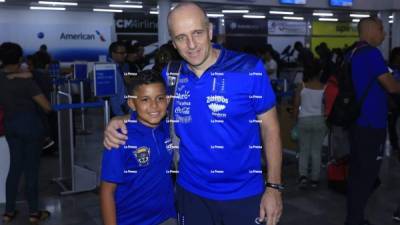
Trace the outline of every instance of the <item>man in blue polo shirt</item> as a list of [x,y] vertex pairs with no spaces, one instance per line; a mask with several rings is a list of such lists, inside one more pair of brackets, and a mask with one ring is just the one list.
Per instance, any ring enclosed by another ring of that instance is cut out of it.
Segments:
[[[180,3],[168,15],[168,26],[173,45],[184,59],[173,102],[174,117],[173,119],[176,133],[180,140],[180,152],[179,173],[177,185],[178,218],[181,225],[203,225],[207,224],[226,225],[260,224],[264,219],[267,225],[277,225],[282,212],[281,186],[281,170],[282,156],[279,127],[275,105],[275,97],[261,60],[249,55],[230,51],[211,43],[212,27],[203,9],[193,3]],[[105,145],[109,147],[118,145],[125,137],[114,131],[118,128],[124,129],[123,122],[114,120],[105,131]],[[263,143],[268,169],[267,183],[265,188],[260,160]],[[167,80],[165,69],[162,73]]]
[[357,98],[359,101],[370,83],[373,82],[362,106],[361,114],[351,132],[350,172],[349,177],[347,197],[347,210],[346,225],[366,225],[371,224],[364,217],[364,212],[368,199],[372,192],[376,180],[377,180],[382,159],[386,135],[388,109],[387,102],[387,92],[392,93],[400,93],[400,85],[389,73],[388,68],[381,53],[377,48],[383,41],[385,36],[381,20],[375,17],[362,19],[358,25],[360,40],[356,47],[357,49],[352,58],[352,77]]

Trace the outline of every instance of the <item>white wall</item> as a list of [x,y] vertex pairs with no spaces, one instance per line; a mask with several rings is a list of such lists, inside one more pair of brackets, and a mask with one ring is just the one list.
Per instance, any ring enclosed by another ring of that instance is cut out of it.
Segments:
[[116,40],[114,21],[112,13],[81,12],[61,11],[43,11],[27,10],[5,9],[0,9],[0,23],[9,24],[15,24],[16,26],[19,24],[49,24],[53,25],[72,24],[91,24],[108,25],[112,28],[113,40]]

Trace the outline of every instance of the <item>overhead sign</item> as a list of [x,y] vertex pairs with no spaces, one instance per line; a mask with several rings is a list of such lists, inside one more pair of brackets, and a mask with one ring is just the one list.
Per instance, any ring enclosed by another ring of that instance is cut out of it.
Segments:
[[102,55],[107,54],[109,45],[111,44],[111,26],[107,26],[92,24],[86,24],[82,25],[78,24],[18,24],[18,27],[14,24],[0,24],[0,30],[8,32],[0,32],[0,42],[10,41],[15,42],[21,45],[26,55],[35,53],[42,44],[46,44],[49,52],[53,59],[60,61],[70,61],[70,62],[78,60],[89,61],[97,61],[99,56]]
[[94,67],[94,88],[95,96],[100,97],[107,97],[115,95],[117,92],[117,87],[116,78],[117,72],[116,65],[114,64],[95,64]]
[[312,34],[313,36],[317,35],[330,36],[358,36],[357,25],[357,24],[349,22],[328,22],[314,21],[312,24]]
[[119,33],[157,33],[158,31],[158,17],[153,15],[149,15],[143,16],[145,15],[131,14],[119,13],[114,15],[115,24],[116,32]]
[[225,19],[225,24],[226,34],[267,34],[267,22],[266,20],[258,19]]
[[307,31],[307,23],[302,21],[293,21],[273,20],[268,20],[268,34],[277,35],[306,35]]

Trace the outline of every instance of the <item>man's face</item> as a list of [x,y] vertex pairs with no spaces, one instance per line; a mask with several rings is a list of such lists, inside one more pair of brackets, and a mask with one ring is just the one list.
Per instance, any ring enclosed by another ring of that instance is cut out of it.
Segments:
[[186,61],[192,66],[199,67],[208,67],[210,62],[206,60],[211,58],[211,49],[212,29],[210,25],[205,24],[204,17],[200,9],[193,7],[189,7],[183,10],[178,8],[179,12],[175,12],[171,15],[169,23],[170,34],[174,46],[182,57]]
[[114,62],[119,63],[123,63],[125,61],[126,53],[127,55],[126,50],[124,46],[117,46],[117,48],[112,53],[112,58]]
[[385,32],[381,21],[379,20],[371,26],[371,32],[372,42],[374,43],[371,43],[372,45],[377,46],[381,45],[385,38],[386,33]]
[[152,83],[154,84],[143,85],[139,85],[134,92],[135,98],[128,99],[128,104],[131,109],[136,111],[138,115],[138,120],[147,126],[152,127],[156,127],[164,117],[166,115],[166,111],[168,104],[165,87],[160,83]]

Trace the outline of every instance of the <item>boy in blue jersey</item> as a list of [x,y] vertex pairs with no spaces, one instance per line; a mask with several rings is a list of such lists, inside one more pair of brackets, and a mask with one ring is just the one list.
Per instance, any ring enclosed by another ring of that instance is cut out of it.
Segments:
[[130,108],[135,111],[127,122],[127,127],[129,134],[126,144],[110,151],[103,151],[101,194],[101,206],[104,223],[108,225],[150,225],[161,224],[170,225],[174,224],[175,213],[173,195],[173,186],[169,171],[172,159],[172,151],[168,125],[164,119],[168,103],[166,96],[165,84],[162,77],[154,71],[147,70],[140,73],[132,79],[132,83],[128,88],[128,98],[127,102]]

